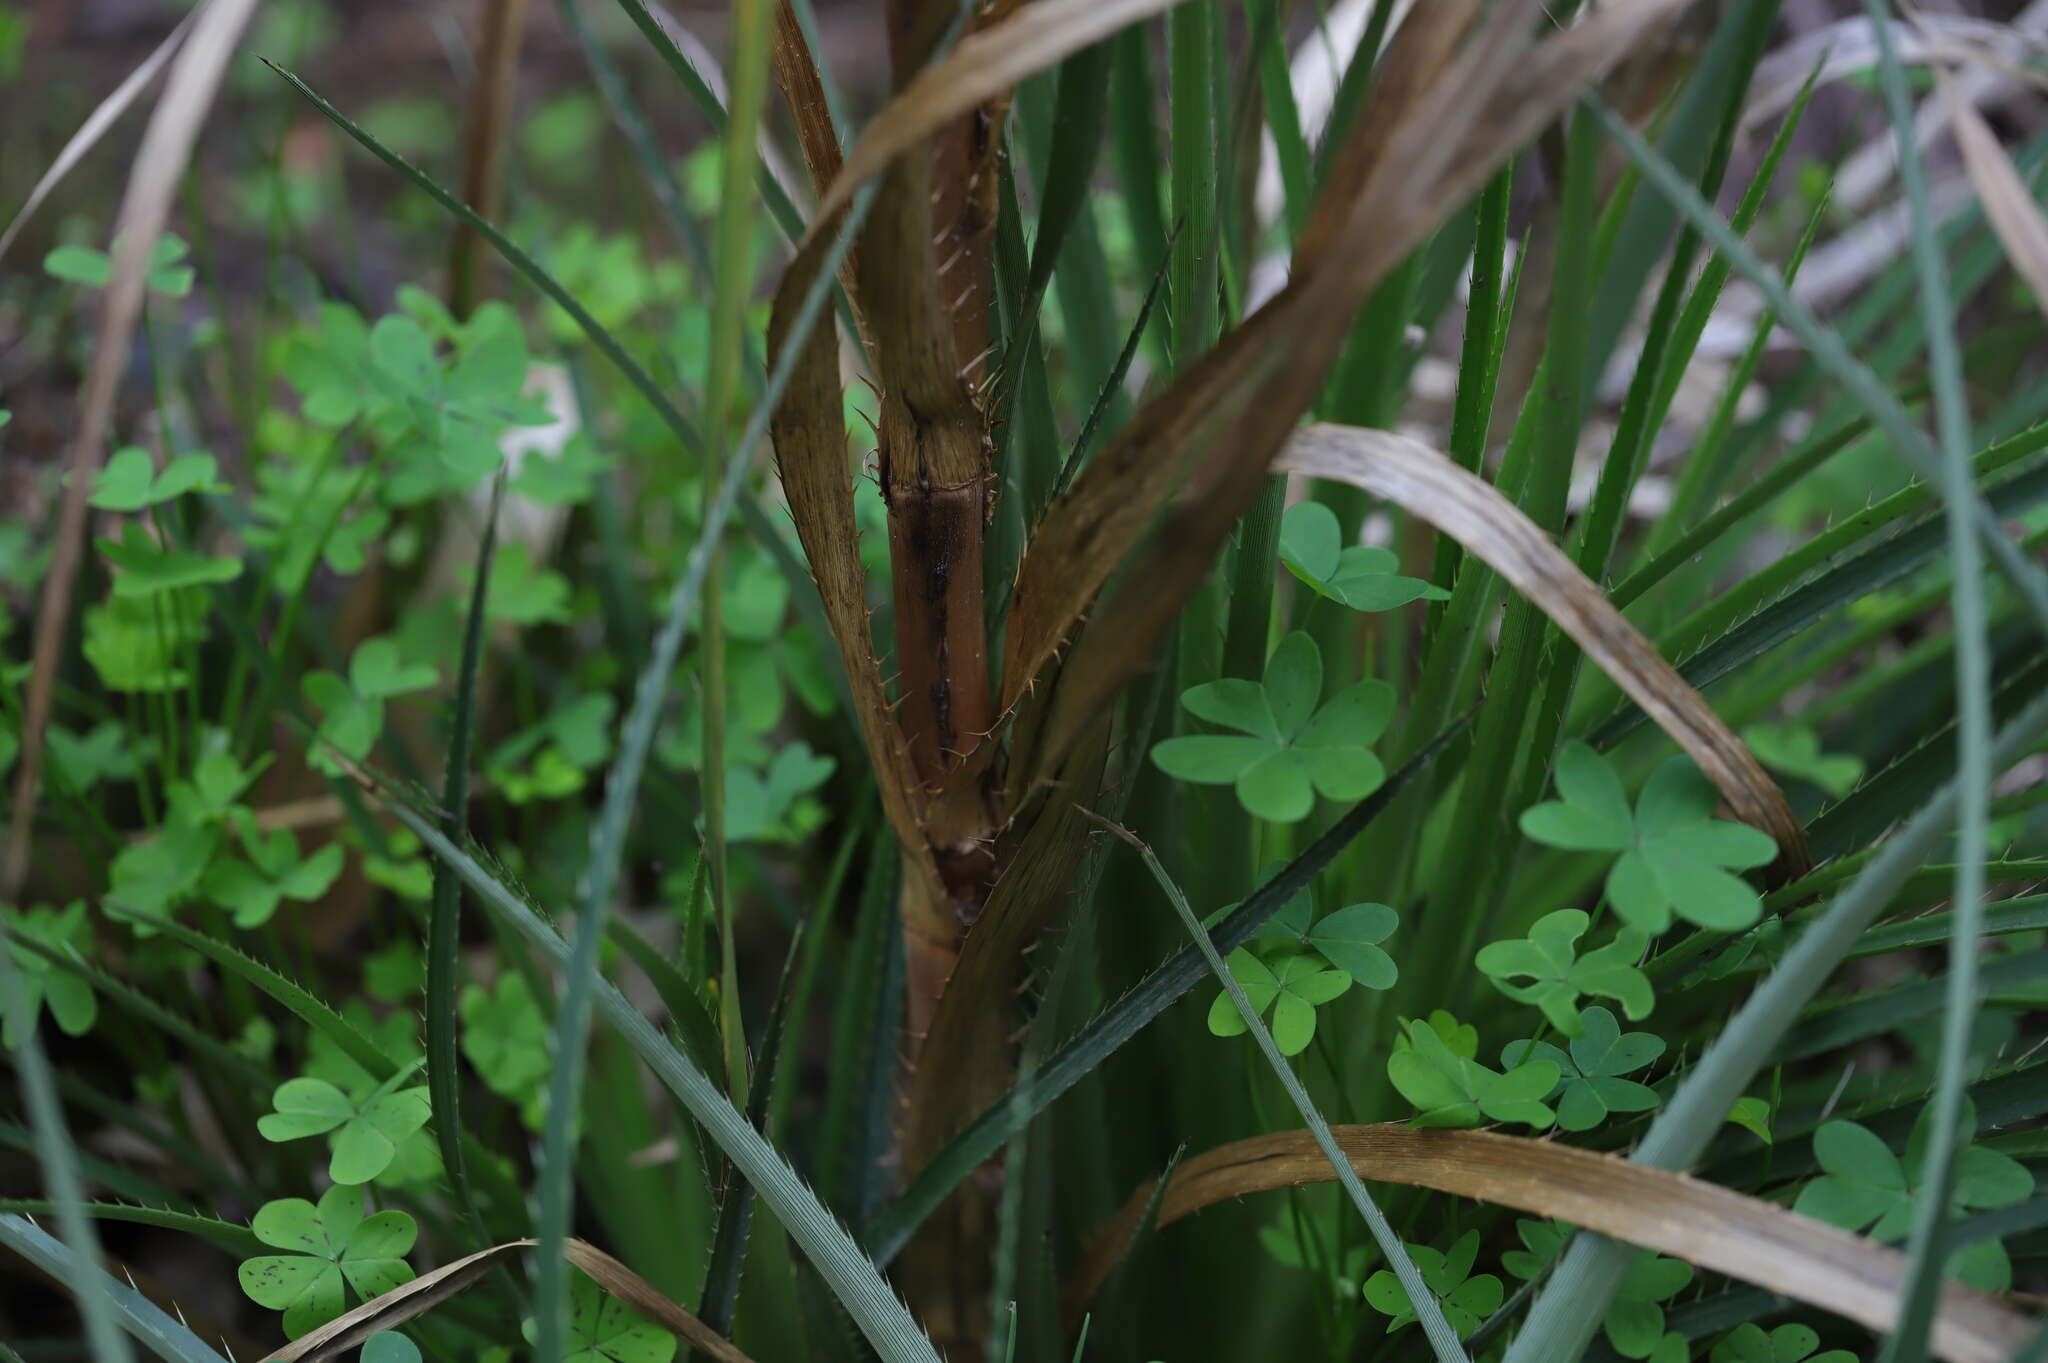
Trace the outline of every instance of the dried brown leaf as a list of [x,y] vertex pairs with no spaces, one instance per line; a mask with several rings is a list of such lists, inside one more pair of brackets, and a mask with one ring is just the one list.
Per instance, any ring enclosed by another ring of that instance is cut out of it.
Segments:
[[1361,488],[1436,527],[1490,567],[1546,614],[1676,742],[1715,783],[1733,814],[1769,834],[1779,844],[1782,870],[1797,875],[1809,866],[1804,832],[1779,790],[1744,743],[1551,539],[1493,486],[1420,442],[1390,432],[1318,423],[1295,432],[1274,462],[1275,471],[1329,479]]
[[2038,306],[2048,313],[2048,221],[2001,143],[1971,102],[1959,95],[1951,80],[1939,78],[1941,96],[1949,106],[1955,137],[1968,173],[1989,220],[2016,272],[2026,283]]
[[[536,1244],[535,1240],[523,1239],[494,1246],[445,1265],[366,1302],[266,1356],[260,1363],[322,1363],[360,1345],[369,1335],[394,1328],[422,1314],[469,1287],[504,1258]],[[596,1282],[600,1288],[667,1329],[718,1363],[752,1363],[747,1355],[612,1256],[580,1239],[567,1239],[562,1256]]]
[[144,302],[149,258],[162,232],[193,146],[257,0],[210,0],[173,61],[164,91],[138,147],[115,225],[111,279],[105,290],[78,422],[67,458],[67,484],[50,565],[37,610],[32,668],[27,692],[5,860],[0,869],[0,896],[13,898],[25,878],[47,724],[69,619],[72,591],[83,548],[90,494],[111,430],[113,405]]
[[[772,59],[776,80],[790,109],[815,193],[821,197],[838,177],[843,165],[843,154],[824,91],[822,79],[801,24],[788,0],[783,0],[777,7]],[[841,274],[865,351],[872,365],[874,349],[853,281],[857,278],[858,245],[843,263]]]
[[[1005,709],[1039,684],[1046,664],[1096,608],[1062,669],[1038,748],[1011,761],[1013,780],[1040,780],[1128,680],[1146,665],[1157,639],[1201,580],[1228,530],[1253,496],[1287,433],[1313,400],[1368,290],[1522,144],[1685,0],[1635,0],[1604,6],[1573,30],[1532,45],[1528,5],[1489,16],[1431,82],[1403,82],[1368,109],[1353,138],[1380,149],[1345,153],[1356,197],[1317,206],[1317,221],[1338,224],[1315,237],[1330,244],[1304,262],[1287,287],[1145,408],[1048,513],[1022,562],[1009,619],[1002,697]],[[1161,528],[1148,555],[1129,570],[1113,598],[1094,608],[1097,595],[1155,521]],[[1444,50],[1444,33],[1420,27],[1408,41],[1418,62]]]
[[393,1328],[425,1312],[468,1287],[501,1260],[536,1243],[532,1240],[520,1240],[493,1246],[437,1268],[364,1303],[267,1355],[260,1363],[321,1363],[360,1345],[369,1335]]
[[[1904,1287],[1908,1260],[1898,1251],[1717,1185],[1561,1143],[1481,1131],[1430,1130],[1392,1123],[1335,1127],[1333,1133],[1356,1173],[1365,1180],[1426,1188],[1564,1221],[1811,1304],[1883,1333],[1891,1328]],[[1332,1166],[1308,1131],[1289,1131],[1232,1143],[1180,1164],[1157,1208],[1159,1227],[1224,1200],[1334,1179]],[[2033,1332],[2034,1323],[1990,1296],[1952,1283],[1944,1287],[1931,1341],[1936,1354],[1952,1363],[2004,1363]],[[1078,1317],[1114,1265],[1152,1198],[1150,1183],[1135,1192],[1108,1228],[1091,1245],[1064,1301],[1069,1321]]]
[[164,69],[191,28],[198,11],[187,14],[157,48],[113,90],[94,109],[40,177],[4,232],[0,232],[0,258],[4,258],[7,250],[46,198],[124,114]]
[[867,126],[848,155],[844,171],[823,198],[811,234],[818,235],[850,204],[854,192],[948,123],[997,98],[1023,80],[1126,27],[1174,7],[1181,0],[1039,0],[966,36],[942,60],[921,68]]
[[[922,847],[923,798],[888,701],[873,648],[853,500],[853,473],[848,456],[835,327],[827,315],[812,329],[770,428],[779,475],[849,681],[855,713],[878,780],[883,807],[893,830],[914,859]],[[827,238],[813,237],[800,249],[780,284],[771,315],[767,342],[771,366],[780,362],[796,315],[820,271],[830,246]],[[913,868],[934,879],[928,852]]]

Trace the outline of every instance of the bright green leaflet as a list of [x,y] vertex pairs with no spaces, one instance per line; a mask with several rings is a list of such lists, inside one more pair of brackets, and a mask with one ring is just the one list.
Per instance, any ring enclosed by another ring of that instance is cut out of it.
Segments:
[[1576,945],[1590,927],[1590,917],[1578,909],[1562,909],[1546,915],[1533,925],[1527,938],[1493,942],[1476,953],[1476,963],[1504,995],[1538,1007],[1553,1026],[1568,1037],[1580,1037],[1582,1029],[1577,1000],[1583,995],[1598,995],[1620,1002],[1631,1021],[1648,1016],[1655,1002],[1649,979],[1635,966],[1647,946],[1648,934],[1631,926],[1622,928],[1611,943],[1579,956]]
[[[1802,1187],[1793,1209],[1847,1230],[1865,1232],[1882,1241],[1902,1240],[1911,1227],[1930,1133],[1926,1114],[1915,1124],[1903,1161],[1866,1127],[1847,1119],[1827,1123],[1814,1134],[1814,1152],[1824,1174]],[[2025,1167],[2007,1156],[1979,1145],[1960,1150],[1949,1204],[1953,1213],[2012,1206],[2033,1195],[2035,1179]],[[1960,1249],[1950,1261],[1949,1273],[1971,1286],[1995,1293],[2011,1286],[2011,1263],[2004,1244],[1994,1237]],[[1975,1116],[1965,1105],[1963,1129],[1975,1130]]]
[[326,1080],[302,1077],[286,1081],[273,1094],[274,1111],[258,1119],[258,1130],[267,1140],[283,1142],[321,1134],[331,1134],[330,1176],[336,1184],[355,1185],[373,1181],[391,1165],[401,1143],[423,1128],[431,1114],[425,1085],[397,1091],[389,1080],[360,1103]]
[[[1351,977],[1343,971],[1328,969],[1316,955],[1290,954],[1270,964],[1248,950],[1234,951],[1226,963],[1260,1016],[1271,1015],[1270,1028],[1282,1055],[1297,1055],[1312,1041],[1316,1025],[1315,1006],[1334,1000],[1351,986]],[[1249,1029],[1227,992],[1216,997],[1207,1016],[1208,1029],[1218,1037],[1243,1035]]]
[[1530,838],[1563,849],[1619,853],[1605,880],[1608,900],[1629,925],[1652,935],[1666,930],[1675,916],[1718,931],[1736,931],[1753,926],[1762,911],[1757,893],[1727,868],[1746,869],[1768,864],[1778,852],[1768,835],[1746,825],[1713,817],[1720,798],[1717,788],[1683,755],[1670,758],[1655,770],[1631,811],[1618,775],[1604,757],[1585,744],[1574,742],[1561,749],[1554,774],[1560,800],[1533,806],[1521,815],[1521,829]]
[[[1407,1245],[1408,1253],[1460,1339],[1469,1338],[1486,1318],[1500,1307],[1504,1294],[1500,1278],[1490,1274],[1471,1274],[1479,1246],[1479,1232],[1471,1229],[1457,1239],[1447,1252],[1422,1245]],[[1382,1268],[1364,1282],[1361,1295],[1373,1309],[1390,1318],[1387,1327],[1390,1333],[1416,1321],[1416,1313],[1411,1299],[1394,1273]]]
[[1241,806],[1253,815],[1277,823],[1296,822],[1312,811],[1317,793],[1331,800],[1356,801],[1381,785],[1386,772],[1370,746],[1385,729],[1393,711],[1393,691],[1383,682],[1368,680],[1346,686],[1318,708],[1323,672],[1319,649],[1308,633],[1297,631],[1283,639],[1268,662],[1262,683],[1231,677],[1194,687],[1183,694],[1182,705],[1198,718],[1238,734],[1197,734],[1163,740],[1153,748],[1153,762],[1170,776],[1200,784],[1234,784]]
[[1474,1127],[1490,1121],[1548,1128],[1555,1116],[1543,1100],[1556,1088],[1562,1073],[1557,1065],[1541,1060],[1529,1060],[1505,1072],[1496,1072],[1476,1062],[1477,1034],[1439,1010],[1429,1020],[1407,1021],[1387,1064],[1387,1074],[1397,1091],[1417,1109],[1413,1124],[1426,1127]]
[[417,1233],[412,1217],[394,1209],[365,1216],[365,1195],[361,1187],[337,1185],[324,1194],[317,1205],[298,1198],[265,1203],[250,1224],[259,1241],[288,1253],[245,1260],[237,1273],[245,1294],[262,1306],[282,1312],[285,1332],[294,1340],[345,1311],[349,1289],[366,1301],[415,1277],[403,1259],[412,1249]]
[[1449,593],[1423,580],[1398,575],[1399,558],[1392,550],[1364,545],[1343,546],[1336,513],[1321,502],[1305,501],[1288,508],[1281,519],[1279,551],[1283,565],[1318,595],[1358,611],[1388,611],[1419,599],[1449,600]]
[[1557,1066],[1561,1075],[1558,1089],[1546,1097],[1555,1100],[1558,1125],[1569,1132],[1595,1129],[1611,1113],[1630,1113],[1652,1110],[1661,1101],[1653,1088],[1625,1077],[1653,1064],[1665,1051],[1664,1039],[1647,1032],[1623,1032],[1610,1010],[1594,1005],[1580,1015],[1582,1030],[1566,1049],[1540,1040],[1511,1042],[1502,1052],[1502,1067],[1510,1069],[1528,1060],[1544,1060]]

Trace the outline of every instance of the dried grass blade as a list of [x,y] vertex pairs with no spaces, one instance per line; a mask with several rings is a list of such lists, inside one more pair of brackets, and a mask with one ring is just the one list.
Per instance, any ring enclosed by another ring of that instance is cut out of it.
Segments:
[[[873,648],[853,500],[853,475],[848,456],[835,327],[822,317],[795,357],[788,386],[773,415],[770,428],[779,476],[847,676],[855,714],[876,773],[883,808],[893,831],[921,869],[936,881],[922,834],[922,797],[897,720],[892,713]],[[826,264],[831,234],[812,233],[789,266],[777,290],[767,333],[770,368],[781,365],[803,302]]]
[[1275,461],[1273,470],[1341,481],[1392,502],[1458,541],[1554,620],[1714,781],[1731,811],[1778,841],[1781,871],[1796,876],[1808,867],[1805,834],[1779,789],[1745,745],[1643,635],[1618,612],[1555,543],[1494,487],[1420,442],[1385,431],[1317,423],[1297,431]]
[[[1143,410],[1048,513],[1021,567],[1011,612],[1003,681],[1005,710],[1039,683],[1046,664],[1077,629],[1103,587],[1185,479],[1149,558],[1130,571],[1128,588],[1101,609],[1064,666],[1039,751],[1011,764],[1029,782],[1047,774],[1097,711],[1145,664],[1154,642],[1206,570],[1218,545],[1263,480],[1269,460],[1317,391],[1361,299],[1414,245],[1525,141],[1679,6],[1682,0],[1638,0],[1609,6],[1563,36],[1532,44],[1532,8],[1518,5],[1490,17],[1456,54],[1444,60],[1445,34],[1426,26],[1403,29],[1404,50],[1444,62],[1432,82],[1404,81],[1370,105],[1354,139],[1382,150],[1356,153],[1344,180],[1361,186],[1349,203],[1339,197],[1320,203],[1305,239],[1346,243],[1346,250],[1309,250],[1289,286]],[[1475,89],[1495,92],[1482,104],[1469,95]]]
[[[1481,1131],[1430,1130],[1391,1123],[1334,1128],[1337,1141],[1360,1178],[1444,1192],[1565,1221],[1818,1306],[1882,1333],[1895,1319],[1907,1262],[1898,1251],[1711,1183],[1552,1141]],[[1308,1132],[1291,1130],[1232,1143],[1181,1163],[1158,1206],[1155,1222],[1161,1227],[1222,1200],[1334,1178],[1333,1168]],[[1950,1283],[1943,1292],[1934,1330],[1935,1352],[1950,1363],[2004,1363],[2030,1334],[2033,1322],[1988,1295]],[[1067,1294],[1066,1313],[1074,1316],[1092,1298],[1155,1197],[1151,1184],[1137,1190],[1091,1246]]]
[[8,248],[46,198],[81,161],[155,79],[175,53],[198,15],[196,10],[183,18],[162,43],[109,94],[104,98],[61,149],[0,236],[0,258],[4,258]]
[[166,87],[137,150],[115,226],[111,279],[105,291],[77,427],[67,459],[69,481],[61,509],[53,555],[36,613],[36,630],[4,865],[0,865],[0,893],[12,899],[25,878],[46,728],[87,524],[88,501],[112,423],[112,410],[145,297],[147,266],[156,241],[163,232],[178,185],[232,54],[258,0],[213,0],[194,21],[191,33],[172,65]]
[[1974,105],[1959,94],[1950,80],[1939,81],[1942,98],[1949,104],[1955,138],[1987,217],[2016,271],[2027,285],[2038,306],[2048,312],[2048,221],[2007,153]]
[[[537,1242],[523,1239],[499,1244],[454,1261],[372,1299],[266,1356],[260,1363],[321,1363],[353,1349],[374,1333],[393,1328],[420,1315],[472,1285],[501,1260]],[[718,1363],[752,1363],[747,1355],[612,1256],[584,1241],[571,1238],[564,1243],[563,1258],[590,1277],[603,1290],[663,1326]]]
[[852,201],[853,192],[944,126],[1026,79],[1126,27],[1173,8],[1181,0],[1037,0],[1000,22],[986,25],[963,37],[946,57],[921,69],[867,126],[847,156],[844,169],[823,196],[811,236]]
[[610,1255],[583,1240],[571,1239],[565,1245],[564,1256],[608,1293],[676,1334],[716,1363],[752,1363],[748,1356],[725,1338]]
[[360,1345],[369,1335],[395,1327],[427,1311],[470,1286],[503,1259],[536,1243],[524,1238],[490,1247],[442,1266],[366,1302],[265,1356],[259,1363],[322,1363]]

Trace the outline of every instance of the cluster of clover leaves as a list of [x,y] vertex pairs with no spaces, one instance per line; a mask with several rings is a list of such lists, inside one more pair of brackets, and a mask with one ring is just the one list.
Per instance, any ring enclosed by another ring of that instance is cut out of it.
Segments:
[[[414,1280],[416,1275],[406,1260],[417,1240],[417,1225],[409,1214],[393,1208],[371,1212],[364,1188],[337,1183],[315,1202],[294,1198],[268,1202],[253,1217],[250,1229],[259,1242],[279,1252],[251,1257],[240,1265],[237,1276],[245,1294],[260,1305],[281,1313],[284,1333],[295,1340],[344,1314],[354,1302],[368,1301]],[[565,1363],[669,1363],[676,1349],[676,1337],[579,1273],[571,1277]],[[362,1363],[418,1363],[421,1354],[409,1339],[393,1330],[375,1334],[363,1345]],[[536,1334],[529,1319],[523,1329],[529,1341]]]
[[[1282,1055],[1297,1055],[1310,1044],[1316,1029],[1316,1008],[1343,995],[1355,984],[1370,990],[1387,990],[1397,981],[1397,966],[1381,945],[1398,927],[1398,917],[1388,905],[1357,903],[1318,916],[1311,889],[1306,887],[1253,933],[1254,947],[1235,950],[1227,960],[1228,967],[1266,1022]],[[1248,1030],[1227,992],[1219,989],[1206,1016],[1209,1031],[1218,1037],[1233,1037]],[[1211,923],[1230,911],[1232,904],[1212,915]]]
[[[1613,1010],[1584,1000],[1605,999],[1633,1023],[1651,1014],[1656,994],[1640,963],[1652,938],[1681,920],[1711,931],[1731,933],[1755,927],[1761,914],[1760,896],[1737,872],[1766,864],[1777,854],[1772,839],[1751,827],[1715,817],[1720,793],[1685,756],[1672,757],[1656,768],[1632,804],[1613,765],[1587,745],[1572,742],[1561,750],[1554,775],[1558,798],[1527,809],[1519,822],[1526,837],[1564,851],[1610,855],[1602,900],[1620,922],[1606,940],[1584,946],[1595,920],[1581,909],[1556,909],[1532,922],[1523,937],[1498,940],[1479,949],[1474,963],[1503,995],[1535,1008],[1563,1045],[1536,1036],[1504,1047],[1498,1072],[1479,1063],[1475,1034],[1446,1015],[1406,1024],[1387,1065],[1390,1082],[1414,1105],[1419,1124],[1469,1126],[1488,1120],[1589,1131],[1612,1114],[1645,1112],[1658,1105],[1657,1091],[1633,1077],[1661,1058],[1665,1043],[1650,1031],[1624,1031]],[[1730,1119],[1757,1123],[1755,1102]]]

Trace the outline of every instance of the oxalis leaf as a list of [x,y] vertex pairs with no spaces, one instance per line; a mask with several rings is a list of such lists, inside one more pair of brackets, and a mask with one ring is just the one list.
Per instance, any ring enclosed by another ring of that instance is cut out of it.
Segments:
[[1520,827],[1530,838],[1562,849],[1620,853],[1606,877],[1606,897],[1631,927],[1653,935],[1670,927],[1674,914],[1711,930],[1738,931],[1754,925],[1762,910],[1757,892],[1729,870],[1767,865],[1778,853],[1772,840],[1754,827],[1713,817],[1721,795],[1687,757],[1675,756],[1656,768],[1632,811],[1619,778],[1607,760],[1584,743],[1573,742],[1560,751],[1554,776],[1560,800],[1536,805],[1521,815]]
[[[1814,1134],[1813,1151],[1824,1173],[1801,1188],[1794,1210],[1850,1231],[1865,1232],[1884,1242],[1903,1239],[1911,1228],[1930,1134],[1927,1107],[1913,1129],[1903,1161],[1871,1130],[1853,1121],[1839,1120],[1825,1124]],[[2027,1168],[2003,1153],[1972,1145],[1958,1151],[1949,1205],[1953,1214],[2015,1205],[2033,1194],[2035,1180]],[[1949,1263],[1950,1275],[1982,1291],[2001,1292],[2011,1287],[2011,1263],[2004,1244],[1996,1238],[1979,1241],[1958,1251]],[[1975,1111],[1966,1098],[1961,1125],[1964,1131],[1976,1130]]]
[[1475,1061],[1477,1034],[1440,1010],[1428,1020],[1406,1021],[1387,1064],[1387,1073],[1396,1090],[1417,1109],[1413,1122],[1417,1126],[1474,1127],[1486,1120],[1545,1128],[1553,1124],[1554,1114],[1543,1100],[1556,1088],[1562,1072],[1554,1062],[1529,1060],[1502,1074]]
[[331,1133],[330,1177],[339,1185],[361,1185],[383,1173],[397,1154],[398,1144],[422,1128],[431,1114],[425,1085],[394,1092],[389,1084],[380,1087],[359,1103],[333,1084],[318,1078],[301,1077],[286,1081],[272,1095],[275,1111],[258,1119],[258,1130],[266,1139],[278,1142]]
[[[1315,1007],[1339,997],[1352,985],[1351,977],[1344,972],[1327,968],[1316,955],[1291,953],[1270,964],[1248,950],[1232,951],[1226,963],[1261,1017],[1270,1015],[1270,1026],[1276,1045],[1283,1055],[1298,1055],[1312,1040],[1316,1026]],[[1226,992],[1213,1002],[1206,1022],[1211,1033],[1220,1037],[1238,1036],[1249,1029]]]
[[1501,1051],[1503,1068],[1511,1069],[1530,1060],[1548,1061],[1558,1067],[1562,1076],[1557,1090],[1547,1097],[1555,1098],[1559,1126],[1568,1131],[1592,1130],[1612,1112],[1638,1112],[1653,1109],[1660,1100],[1654,1088],[1622,1077],[1647,1067],[1664,1053],[1665,1041],[1648,1032],[1622,1033],[1611,1011],[1595,1005],[1580,1014],[1581,1030],[1566,1049],[1545,1042],[1526,1040],[1511,1043]]
[[[1469,1229],[1444,1252],[1424,1245],[1406,1245],[1407,1251],[1459,1338],[1469,1338],[1503,1302],[1503,1285],[1496,1275],[1471,1273],[1479,1246],[1479,1231]],[[1389,1317],[1389,1334],[1414,1322],[1417,1316],[1411,1299],[1393,1273],[1383,1268],[1366,1280],[1361,1295],[1372,1308]]]
[[411,1217],[395,1209],[365,1216],[365,1195],[362,1187],[337,1185],[324,1194],[317,1205],[300,1198],[265,1203],[250,1224],[259,1241],[290,1253],[248,1259],[237,1273],[245,1294],[264,1307],[282,1312],[285,1334],[294,1339],[343,1313],[349,1289],[366,1301],[415,1277],[403,1259],[412,1249],[418,1231]]
[[1423,580],[1398,575],[1399,558],[1392,550],[1362,545],[1343,546],[1336,512],[1321,502],[1305,501],[1288,508],[1281,521],[1280,558],[1289,571],[1318,595],[1359,611],[1387,611],[1419,599],[1448,600],[1449,593]]
[[1837,1349],[1815,1354],[1821,1338],[1811,1327],[1795,1322],[1779,1326],[1767,1333],[1754,1323],[1744,1322],[1714,1345],[1710,1355],[1711,1363],[1857,1363],[1856,1355],[1849,1351]]
[[1493,942],[1476,953],[1476,963],[1504,995],[1538,1007],[1553,1026],[1569,1038],[1583,1034],[1578,1004],[1580,995],[1598,995],[1620,1002],[1631,1021],[1648,1016],[1655,999],[1648,978],[1636,966],[1648,942],[1647,933],[1625,926],[1608,945],[1578,956],[1576,945],[1591,925],[1588,915],[1574,908],[1548,913],[1533,926],[1527,938]]
[[217,481],[217,462],[212,454],[194,451],[175,458],[158,474],[151,454],[141,447],[129,446],[116,451],[97,475],[90,503],[95,508],[113,511],[135,511],[173,499],[188,492],[225,492],[228,488]]
[[1281,823],[1298,821],[1312,810],[1316,793],[1333,800],[1356,801],[1370,793],[1384,781],[1384,768],[1370,746],[1385,729],[1393,709],[1393,691],[1383,682],[1368,679],[1346,687],[1318,708],[1323,672],[1319,649],[1308,633],[1297,631],[1284,638],[1269,660],[1261,683],[1232,677],[1192,688],[1182,695],[1182,706],[1199,718],[1239,733],[1190,735],[1165,740],[1153,747],[1153,762],[1171,777],[1201,784],[1234,784],[1241,806],[1257,817]]
[[[578,1272],[570,1280],[567,1350],[560,1363],[667,1363],[676,1353],[676,1337],[669,1330],[642,1315],[617,1297],[605,1292],[588,1276]],[[530,1343],[538,1332],[531,1318],[522,1327]]]
[[[1601,1322],[1610,1343],[1622,1357],[1664,1362],[1671,1339],[1680,1338],[1673,1363],[1682,1363],[1687,1356],[1683,1339],[1666,1333],[1663,1304],[1691,1284],[1695,1273],[1690,1263],[1646,1252],[1640,1256],[1624,1279]],[[1517,1278],[1535,1279],[1559,1255],[1572,1233],[1572,1228],[1557,1221],[1518,1220],[1517,1232],[1526,1249],[1503,1254],[1502,1265]]]

